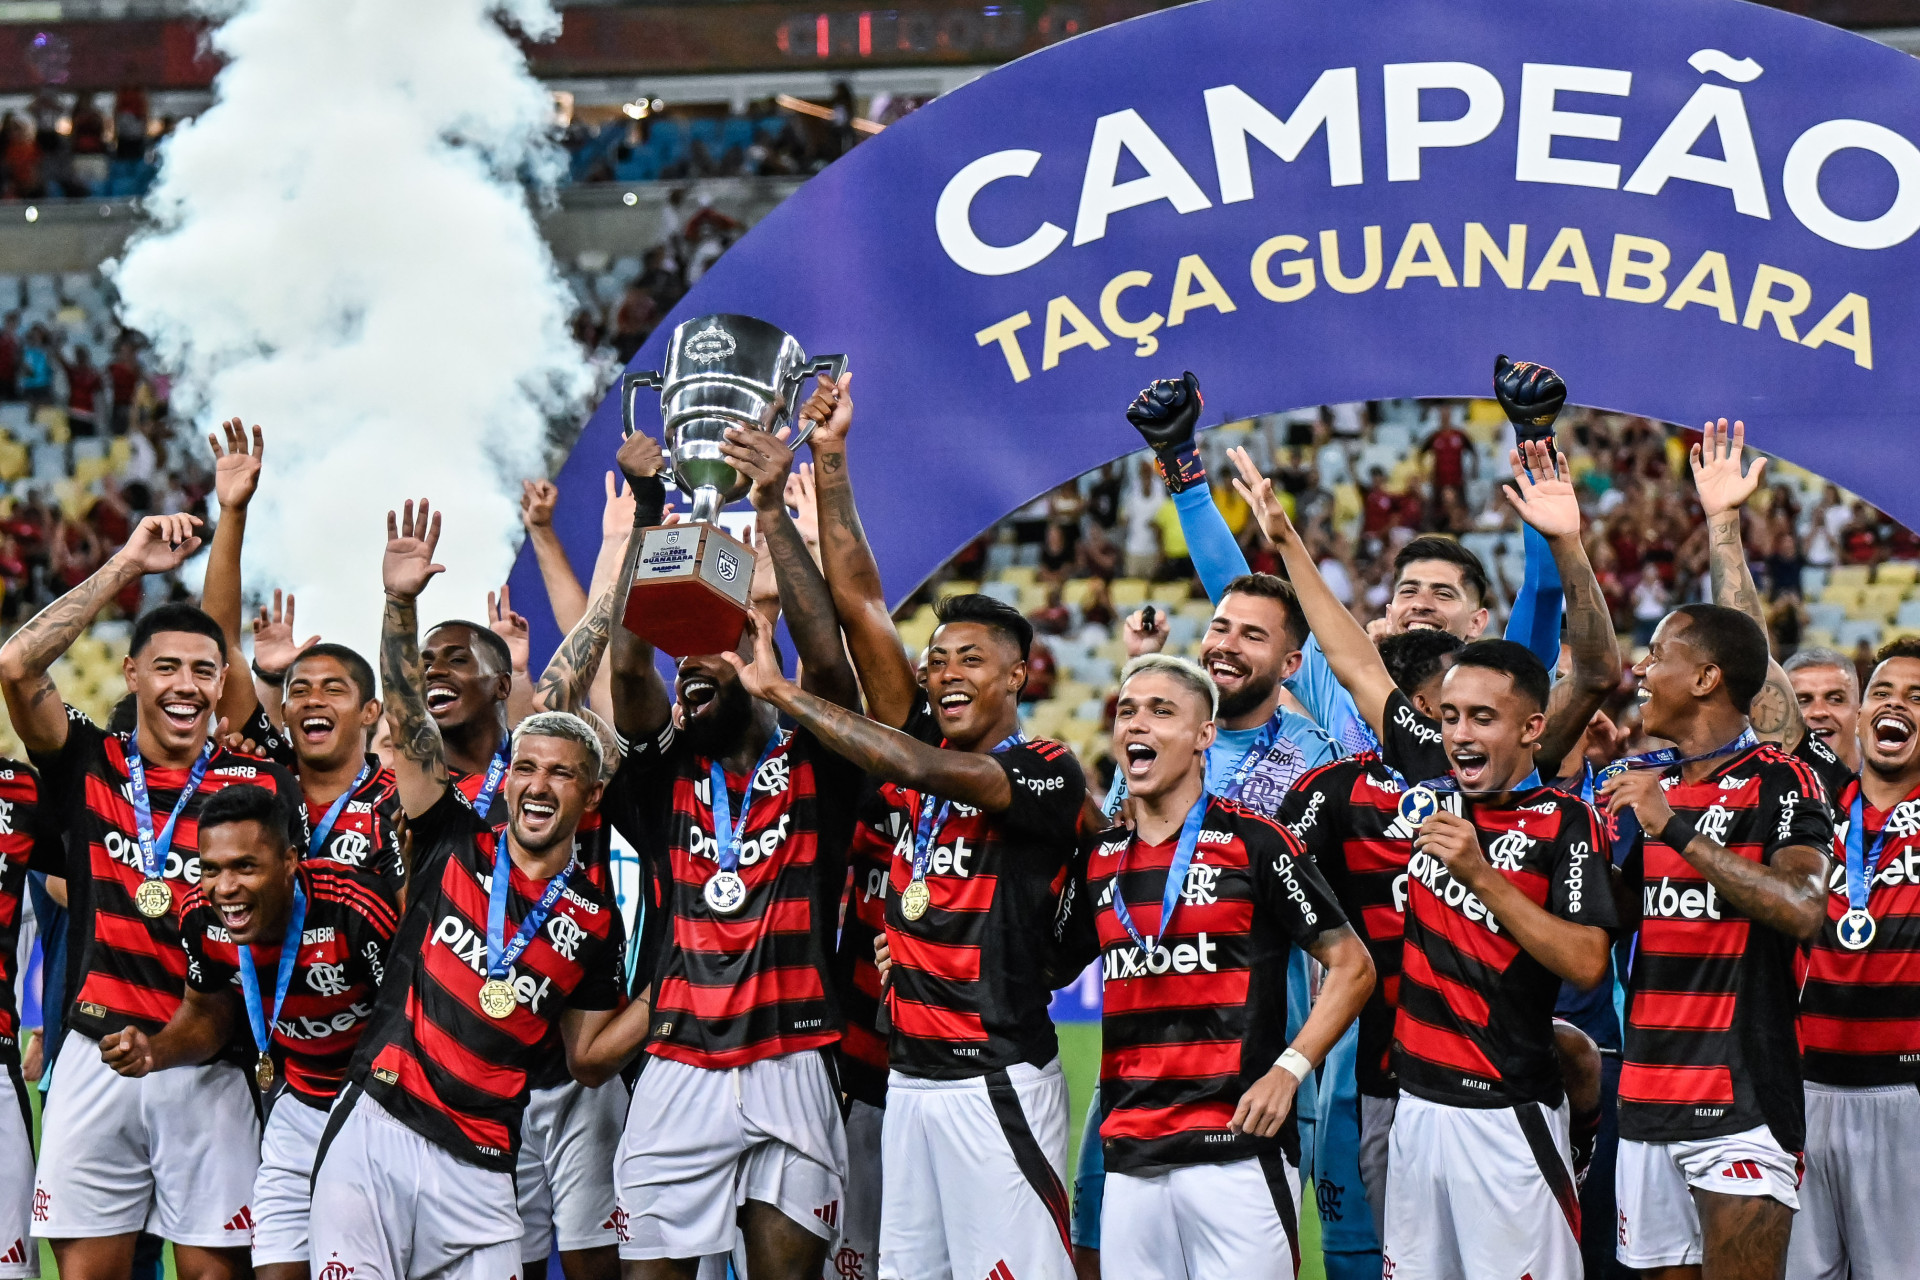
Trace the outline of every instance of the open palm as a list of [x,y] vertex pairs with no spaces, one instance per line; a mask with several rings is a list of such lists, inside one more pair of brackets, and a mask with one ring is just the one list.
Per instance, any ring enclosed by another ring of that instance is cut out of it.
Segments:
[[1531,441],[1508,453],[1515,483],[1505,490],[1508,499],[1524,521],[1546,537],[1578,535],[1581,524],[1581,514],[1576,492],[1570,480],[1570,470],[1564,454],[1555,454],[1546,442]]
[[1735,421],[1730,428],[1727,419],[1721,418],[1717,423],[1710,421],[1703,426],[1704,441],[1690,450],[1690,463],[1704,514],[1709,517],[1742,505],[1758,488],[1764,476],[1766,458],[1756,458],[1750,469],[1743,469],[1744,421]]
[[433,557],[441,532],[440,513],[430,512],[428,499],[419,500],[417,512],[414,501],[408,500],[399,519],[391,510],[387,516],[388,540],[382,563],[383,585],[387,593],[409,599],[416,597],[433,577],[444,571],[444,566],[434,562]]

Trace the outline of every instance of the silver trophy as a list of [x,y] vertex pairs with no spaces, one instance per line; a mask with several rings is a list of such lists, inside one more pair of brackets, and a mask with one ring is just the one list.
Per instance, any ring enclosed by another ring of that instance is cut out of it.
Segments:
[[[686,321],[673,330],[664,372],[627,372],[622,381],[623,426],[628,436],[635,430],[636,393],[642,388],[659,389],[664,443],[672,473],[662,477],[693,499],[690,520],[712,524],[722,507],[746,495],[751,482],[726,461],[719,446],[728,427],[771,430],[791,424],[798,401],[813,376],[824,373],[837,381],[847,366],[844,354],[809,358],[795,338],[770,323],[744,315],[712,314]],[[813,430],[811,422],[799,427],[787,444],[796,449]]]

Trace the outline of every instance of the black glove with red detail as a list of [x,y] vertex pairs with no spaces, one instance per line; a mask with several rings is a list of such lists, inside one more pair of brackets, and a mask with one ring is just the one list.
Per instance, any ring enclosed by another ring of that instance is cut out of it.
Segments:
[[1561,376],[1550,367],[1525,361],[1514,362],[1503,354],[1496,357],[1494,388],[1496,398],[1512,424],[1520,441],[1550,440],[1553,435],[1553,425],[1565,402],[1566,388]]
[[1205,402],[1196,376],[1190,370],[1180,379],[1160,379],[1147,386],[1127,409],[1126,416],[1155,453],[1160,473],[1170,492],[1177,494],[1197,484],[1205,485],[1206,475],[1194,442],[1195,426]]

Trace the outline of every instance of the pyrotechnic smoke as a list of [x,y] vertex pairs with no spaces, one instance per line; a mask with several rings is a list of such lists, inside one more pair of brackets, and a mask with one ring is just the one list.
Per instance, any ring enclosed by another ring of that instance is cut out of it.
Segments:
[[422,599],[422,619],[482,615],[486,590],[504,579],[518,533],[518,479],[542,473],[546,419],[589,391],[589,373],[565,326],[572,305],[533,220],[521,180],[551,178],[560,159],[546,137],[552,105],[495,15],[537,37],[558,28],[548,0],[244,0],[213,38],[228,64],[216,80],[216,103],[168,142],[151,204],[155,220],[112,270],[127,323],[152,337],[162,363],[178,371],[173,404],[201,428],[186,443],[203,451],[205,431],[234,414],[267,429],[266,474],[249,516],[246,565],[248,591],[281,586],[299,592],[299,629],[375,652],[385,512],[424,494],[446,515],[438,559],[449,567]]

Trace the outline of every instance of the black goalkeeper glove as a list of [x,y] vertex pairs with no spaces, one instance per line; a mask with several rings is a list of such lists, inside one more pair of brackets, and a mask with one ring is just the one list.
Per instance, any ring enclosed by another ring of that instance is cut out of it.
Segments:
[[1194,443],[1195,427],[1205,402],[1196,376],[1190,370],[1180,379],[1159,379],[1148,386],[1129,406],[1125,415],[1155,453],[1160,473],[1170,492],[1177,493],[1207,480]]
[[1565,402],[1567,389],[1560,375],[1549,367],[1525,361],[1515,362],[1500,354],[1496,359],[1494,378],[1495,396],[1522,442],[1548,440],[1553,437],[1553,425]]

